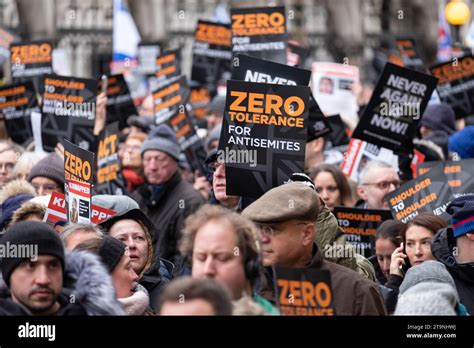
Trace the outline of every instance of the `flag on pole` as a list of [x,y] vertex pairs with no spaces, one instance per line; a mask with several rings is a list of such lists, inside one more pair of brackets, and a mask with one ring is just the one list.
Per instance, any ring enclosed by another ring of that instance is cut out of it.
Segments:
[[444,7],[445,5],[443,0],[440,5],[439,9],[438,20],[438,36],[437,41],[438,45],[437,54],[437,61],[444,62],[450,60],[452,57],[452,45],[450,29],[449,25],[446,20],[444,12]]
[[138,45],[141,40],[139,32],[127,6],[124,2],[124,0],[114,0],[113,19],[113,60],[111,68],[112,72],[115,73],[123,72],[123,70],[127,70],[131,67],[137,66],[137,55]]

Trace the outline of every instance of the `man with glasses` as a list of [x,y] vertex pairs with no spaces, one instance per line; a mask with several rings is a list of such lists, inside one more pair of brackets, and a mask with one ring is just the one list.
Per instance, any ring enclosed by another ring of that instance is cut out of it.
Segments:
[[364,278],[354,271],[323,259],[322,252],[314,241],[316,232],[316,223],[320,209],[320,198],[312,188],[300,182],[292,182],[272,189],[246,208],[241,214],[255,222],[259,228],[261,238],[263,263],[266,268],[270,287],[261,292],[269,294],[268,299],[276,300],[272,292],[273,286],[272,266],[282,266],[292,268],[311,268],[319,270],[328,270],[330,273],[332,290],[334,298],[334,306],[336,315],[386,315],[386,310],[381,296],[375,283]]
[[23,149],[18,145],[10,141],[0,140],[0,189],[9,182],[13,179],[13,169],[19,157],[23,152]]
[[386,195],[400,187],[400,179],[395,169],[390,165],[384,162],[375,160],[369,162],[359,175],[359,183],[357,188],[357,192],[363,201],[358,203],[357,207],[368,209],[389,209],[389,204],[383,199]]

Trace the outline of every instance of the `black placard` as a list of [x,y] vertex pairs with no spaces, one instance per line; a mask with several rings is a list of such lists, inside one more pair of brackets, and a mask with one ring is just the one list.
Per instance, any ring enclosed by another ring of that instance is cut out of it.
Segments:
[[67,139],[84,149],[90,149],[95,139],[93,132],[96,108],[96,98],[98,89],[96,80],[54,75],[45,75],[42,97],[42,140],[44,150],[49,152],[53,151],[57,143]]
[[446,184],[447,180],[444,170],[444,164],[440,163],[435,166],[427,173],[405,183],[398,189],[386,195],[385,198],[391,208],[392,214],[394,218],[405,223],[419,214],[423,212],[430,212],[447,220],[451,217],[446,213],[446,207],[455,196],[450,186]]
[[120,160],[118,155],[119,135],[119,130],[118,123],[116,122],[109,125],[102,130],[98,137],[97,162],[96,192],[103,194],[116,195],[121,195],[125,192]]
[[260,8],[237,8],[231,9],[232,50],[234,55],[240,53],[276,62],[283,64],[287,64],[287,57],[288,37],[286,29],[286,16],[284,7],[264,7]]
[[369,257],[375,254],[375,237],[377,229],[383,221],[392,219],[391,211],[385,210],[351,208],[349,207],[335,206],[333,213],[337,219],[339,225],[344,230],[347,242],[354,246],[356,252],[368,258]]
[[456,58],[449,62],[436,65],[430,68],[431,73],[439,79],[437,89],[441,101],[448,103],[454,109],[457,119],[459,119],[474,114],[474,57],[471,55],[466,55],[462,57]]
[[[130,93],[127,83],[124,78],[123,74],[118,74],[116,75],[111,75],[107,77],[107,118],[106,123],[111,124],[118,121],[120,130],[127,127],[127,118],[132,115],[137,115],[138,113]],[[103,81],[99,80],[99,90],[101,90],[102,82]]]
[[216,88],[219,81],[225,79],[225,74],[230,72],[230,64],[232,56],[231,38],[232,34],[229,25],[207,21],[199,20],[197,26],[193,48],[193,58],[191,79],[199,83],[210,92],[212,98],[216,93]]
[[333,303],[334,295],[331,286],[331,276],[329,271],[307,268],[290,268],[277,266],[275,269],[275,291],[279,308],[282,315],[295,316],[332,316],[336,315]]
[[228,195],[258,197],[272,188],[280,184],[295,172],[302,172],[304,168],[304,157],[307,134],[309,87],[305,86],[289,86],[228,80],[226,106],[223,122],[223,131],[219,147],[219,155],[226,166],[226,191]]
[[35,90],[32,82],[26,81],[24,83],[6,86],[0,88],[0,114],[3,114],[8,134],[11,139],[18,144],[22,144],[32,138],[31,113],[35,107],[37,109],[37,102]]
[[413,139],[417,125],[436,85],[437,79],[432,76],[424,74],[414,70],[404,68],[393,64],[387,63],[361,119],[353,133],[353,137],[395,151],[411,153],[413,149]]
[[178,112],[180,108],[183,109],[188,101],[190,96],[189,88],[185,76],[181,74],[181,76],[172,78],[160,87],[153,91],[152,93],[154,104],[155,124],[159,124],[167,121]]

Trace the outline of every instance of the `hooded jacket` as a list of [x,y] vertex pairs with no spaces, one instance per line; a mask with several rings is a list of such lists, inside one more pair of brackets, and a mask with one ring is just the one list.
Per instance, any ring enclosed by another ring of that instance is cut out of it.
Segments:
[[444,264],[453,278],[460,298],[460,302],[466,307],[469,314],[474,315],[474,262],[468,263],[458,263],[453,254],[453,248],[456,247],[456,241],[451,228],[446,228],[437,232],[433,239],[431,249],[432,253],[438,261]]
[[[65,265],[65,272],[63,283],[63,290],[58,299],[61,307],[54,315],[121,315],[125,314],[123,307],[117,299],[115,290],[112,280],[107,271],[100,261],[97,255],[84,251],[75,251],[66,254]],[[30,313],[22,306],[12,302],[10,292],[0,275],[0,307],[8,309],[9,315],[29,315]]]

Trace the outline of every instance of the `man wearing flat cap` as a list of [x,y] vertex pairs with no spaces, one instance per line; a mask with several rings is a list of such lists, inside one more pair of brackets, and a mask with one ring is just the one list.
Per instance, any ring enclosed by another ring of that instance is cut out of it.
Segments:
[[321,252],[314,241],[316,232],[316,222],[320,208],[320,200],[315,190],[300,182],[292,182],[272,189],[246,208],[242,214],[257,224],[262,240],[263,263],[267,271],[271,271],[270,266],[282,266],[292,268],[310,268],[330,271],[331,281],[334,297],[335,315],[387,315],[383,300],[375,283],[362,277],[357,273],[345,267],[324,260]]

